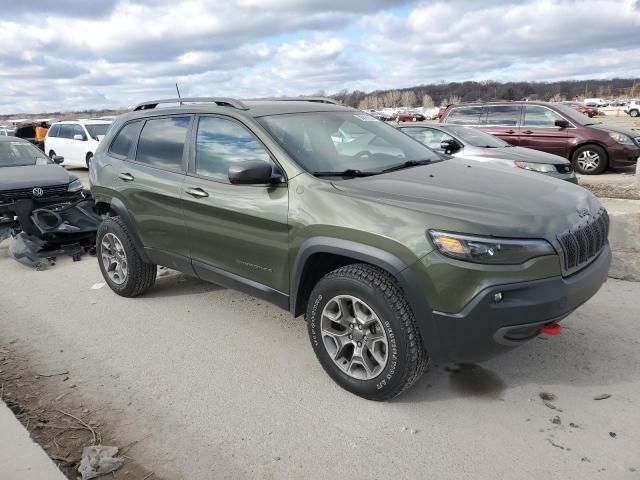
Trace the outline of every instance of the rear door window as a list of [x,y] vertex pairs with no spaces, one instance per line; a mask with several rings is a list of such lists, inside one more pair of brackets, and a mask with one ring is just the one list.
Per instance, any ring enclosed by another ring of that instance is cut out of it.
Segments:
[[556,128],[555,123],[556,120],[564,120],[563,117],[546,107],[533,105],[527,105],[525,108],[525,115],[524,126],[528,127],[543,128]]
[[60,126],[59,137],[61,137],[67,139],[72,139],[73,137],[74,128],[72,124],[65,124]]
[[520,105],[490,105],[485,107],[486,111],[486,125],[505,126],[515,127],[520,125],[521,109],[522,109]]
[[465,125],[480,125],[482,122],[483,106],[471,106],[469,107],[454,107],[446,119],[446,123],[460,124]]
[[153,167],[176,171],[182,171],[184,147],[191,118],[190,116],[177,116],[147,120],[140,135],[135,160]]
[[123,157],[127,157],[135,140],[136,140],[141,122],[139,120],[125,125],[118,133],[111,144],[109,151],[111,153]]

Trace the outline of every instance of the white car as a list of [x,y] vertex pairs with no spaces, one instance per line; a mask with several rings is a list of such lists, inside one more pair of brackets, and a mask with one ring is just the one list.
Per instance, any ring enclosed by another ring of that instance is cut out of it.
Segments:
[[640,115],[640,100],[636,99],[633,99],[628,102],[623,111],[632,117],[639,117]]
[[588,107],[605,107],[609,106],[609,102],[601,98],[585,98],[583,102],[584,105]]
[[64,121],[55,123],[49,128],[45,141],[45,153],[51,158],[57,155],[65,157],[62,165],[73,167],[89,167],[91,160],[98,146],[100,141],[106,134],[111,124],[109,121],[97,120],[80,120],[76,121]]

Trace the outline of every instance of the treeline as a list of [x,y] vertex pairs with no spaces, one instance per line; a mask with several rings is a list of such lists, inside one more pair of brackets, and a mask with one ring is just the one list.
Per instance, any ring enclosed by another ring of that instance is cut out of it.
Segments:
[[371,92],[343,90],[330,96],[346,105],[362,109],[374,109],[403,106],[407,107],[436,106],[462,102],[499,100],[519,100],[523,99],[548,101],[569,100],[575,97],[600,97],[604,98],[619,97],[640,97],[640,79],[616,79],[606,80],[573,80],[550,82],[517,82],[477,81],[456,82],[422,85],[403,89],[381,90]]

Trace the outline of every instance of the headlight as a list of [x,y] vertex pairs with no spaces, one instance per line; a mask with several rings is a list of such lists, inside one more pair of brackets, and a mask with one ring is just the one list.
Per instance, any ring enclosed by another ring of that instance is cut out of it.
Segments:
[[437,231],[428,231],[435,246],[443,255],[460,260],[477,263],[510,265],[523,263],[530,259],[541,256],[556,254],[554,248],[545,240],[528,239],[518,240],[476,236]]
[[79,181],[81,180],[77,178],[71,182],[68,187],[68,192],[76,192],[82,190],[83,186],[81,181]]
[[531,162],[519,161],[514,162],[518,167],[523,169],[542,173],[546,173],[557,172],[555,165],[551,164],[535,163]]
[[625,145],[633,145],[633,140],[629,137],[623,134],[612,132],[610,132],[609,135],[612,139],[614,139],[617,143]]

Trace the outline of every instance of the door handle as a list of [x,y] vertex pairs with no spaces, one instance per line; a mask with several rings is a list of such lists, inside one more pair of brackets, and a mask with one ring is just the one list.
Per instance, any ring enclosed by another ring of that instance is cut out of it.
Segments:
[[534,132],[530,130],[527,130],[522,133],[526,134],[533,134]]
[[506,131],[505,132],[505,133],[509,134],[513,134],[516,132],[513,130],[508,130]]
[[118,175],[121,180],[129,182],[134,180],[134,176],[129,173],[125,172],[122,172]]
[[204,190],[198,187],[190,187],[186,189],[186,193],[194,197],[199,198],[204,198],[209,196],[209,194]]

